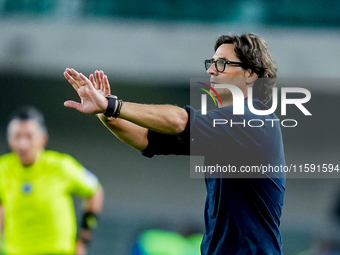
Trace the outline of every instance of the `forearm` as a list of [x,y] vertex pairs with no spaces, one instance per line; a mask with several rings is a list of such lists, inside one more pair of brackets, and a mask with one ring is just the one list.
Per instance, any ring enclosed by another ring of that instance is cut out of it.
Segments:
[[119,139],[123,142],[128,144],[133,147],[141,151],[147,147],[148,143],[147,135],[149,130],[145,128],[123,119],[108,118],[102,114],[97,114],[97,116],[104,125],[107,128]]
[[162,133],[176,135],[183,132],[186,126],[188,119],[188,115],[186,111],[182,108],[176,106],[168,105],[148,105],[132,103],[128,102],[124,102],[119,117],[120,118],[127,120],[140,126],[149,129]]
[[180,107],[169,105],[148,105],[124,102],[118,119],[110,118],[98,113],[97,116],[101,121],[118,139],[141,151],[145,150],[148,145],[148,141],[147,137],[149,129],[162,133],[175,135],[183,132],[188,120],[188,115],[186,111]]
[[84,249],[87,244],[91,241],[92,237],[92,230],[96,228],[97,226],[97,218],[102,209],[104,193],[101,187],[100,187],[96,193],[89,198],[86,199],[84,205],[84,209],[83,207],[84,212],[81,224],[81,227],[78,232],[77,243],[77,247],[83,249]]
[[[122,103],[114,97],[105,98],[105,95],[111,94],[109,83],[107,78],[102,71],[95,71],[96,80],[93,76],[90,76],[90,80],[83,75],[72,69],[67,68],[63,74],[77,92],[81,99],[81,103],[71,101],[67,101],[63,104],[68,107],[76,109],[83,113],[96,114],[108,129],[113,133],[121,140],[140,150],[144,150],[148,145],[147,137],[148,129],[162,133],[172,135],[180,134],[184,131],[189,118],[187,112],[183,109],[179,107],[170,105],[148,105],[126,102]],[[102,115],[106,112],[111,116],[117,116],[120,117],[116,120],[112,118],[107,118]]]
[[[95,114],[102,114],[108,111],[111,116],[115,116],[120,108],[120,113],[119,118],[124,119],[139,126],[165,134],[176,135],[184,131],[188,120],[188,115],[186,111],[180,107],[169,105],[148,105],[124,102],[121,109],[121,101],[117,101],[114,97],[105,98],[105,96],[111,93],[107,77],[101,72],[95,72],[96,80],[93,76],[90,76],[91,81],[83,75],[72,69],[67,68],[64,73],[65,77],[75,89],[81,99],[81,104],[73,101],[67,101],[63,104],[68,107],[74,108],[84,113]],[[119,133],[121,123],[112,121],[108,128],[123,139],[124,141],[125,137],[124,135],[120,136]],[[115,128],[116,124],[119,129]]]
[[96,193],[90,197],[86,199],[85,198],[84,207],[84,211],[87,212],[91,212],[97,214],[101,212],[103,204],[104,194],[103,189],[100,187]]

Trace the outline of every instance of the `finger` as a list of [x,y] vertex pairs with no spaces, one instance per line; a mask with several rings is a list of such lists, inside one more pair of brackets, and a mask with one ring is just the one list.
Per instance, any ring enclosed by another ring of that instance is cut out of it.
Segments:
[[79,78],[79,74],[76,70],[72,69],[68,69],[67,72],[73,79],[77,84],[79,86],[80,86],[84,85],[83,81]]
[[103,90],[106,95],[109,94],[111,94],[109,82],[107,77],[105,74],[103,81],[103,86],[104,86]]
[[104,74],[102,70],[100,70],[99,72],[100,84],[100,88],[102,92],[103,90],[103,78]]
[[65,70],[64,73],[65,78],[69,80],[69,79],[74,80],[71,74]]
[[70,73],[74,76],[75,76],[79,75],[79,71],[78,73],[75,69],[71,68],[70,71]]
[[65,70],[71,77],[75,78],[78,74],[79,73],[75,70],[70,68],[66,68],[66,70]]
[[97,69],[95,72],[95,76],[97,83],[99,80],[99,72]]
[[93,86],[97,89],[98,89],[98,86],[95,81],[94,78],[93,74],[90,74],[89,78]]
[[95,72],[96,76],[96,80],[99,88],[99,90],[103,92],[102,87],[102,81],[100,73],[100,71],[96,70],[96,74]]
[[65,107],[76,109],[76,110],[81,111],[81,104],[74,101],[73,101],[67,100],[69,101],[65,101],[64,104]]
[[80,79],[80,74],[83,74],[81,73],[80,73],[73,69],[71,69],[71,76],[78,84],[78,85],[82,86],[85,85],[82,79],[81,77]]
[[98,85],[98,89],[101,90],[101,87],[99,75],[99,71],[97,70],[95,71],[96,81]]
[[78,84],[69,74],[69,72],[68,74],[65,70],[64,75],[64,76],[73,87],[76,91],[77,91],[80,86]]
[[70,74],[71,74],[71,69],[70,68],[66,68],[65,71],[66,72]]
[[78,75],[79,80],[80,78],[80,83],[84,86],[88,86],[86,87],[90,88],[94,89],[94,87],[93,87],[91,82],[86,76],[81,73]]

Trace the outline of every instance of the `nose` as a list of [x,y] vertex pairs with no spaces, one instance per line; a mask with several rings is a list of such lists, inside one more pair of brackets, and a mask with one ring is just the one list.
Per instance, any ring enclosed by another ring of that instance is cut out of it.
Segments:
[[20,138],[18,141],[17,146],[18,144],[18,149],[22,150],[23,151],[28,150],[30,146],[28,139]]
[[216,68],[214,63],[208,68],[207,72],[208,74],[216,76],[218,75],[218,72]]

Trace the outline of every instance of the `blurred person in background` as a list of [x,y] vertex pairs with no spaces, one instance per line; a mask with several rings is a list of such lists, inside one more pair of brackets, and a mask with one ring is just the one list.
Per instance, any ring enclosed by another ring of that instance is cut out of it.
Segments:
[[[0,156],[0,231],[3,230],[3,243],[0,249],[6,255],[86,255],[86,245],[91,241],[91,230],[95,228],[97,223],[96,219],[101,210],[103,202],[103,190],[95,175],[86,169],[70,155],[63,154],[45,149],[48,138],[47,130],[43,116],[36,108],[28,106],[20,109],[14,114],[8,125],[7,132],[8,142],[13,152]],[[72,195],[76,195],[84,198],[84,211],[80,228],[77,236],[77,224]]]
[[[269,53],[267,43],[257,35],[251,33],[239,35],[221,35],[215,43],[215,53],[212,58],[205,61],[205,67],[210,77],[211,87],[221,84],[232,84],[243,92],[244,115],[233,115],[233,96],[229,88],[215,88],[221,99],[218,109],[208,111],[205,115],[189,106],[182,108],[171,105],[149,105],[124,102],[111,93],[107,78],[102,71],[90,75],[89,79],[73,69],[66,68],[64,76],[77,92],[82,102],[66,101],[64,106],[74,108],[83,113],[96,114],[102,122],[117,138],[142,152],[144,156],[151,157],[155,155],[191,155],[204,156],[204,165],[234,166],[237,170],[244,166],[255,166],[269,165],[273,167],[285,166],[284,151],[280,123],[276,121],[265,121],[269,119],[279,120],[275,114],[258,115],[249,110],[248,88],[253,88],[252,103],[255,109],[264,111],[269,109],[264,103],[270,99],[276,79],[276,66]],[[279,228],[285,189],[285,175],[282,171],[277,173],[251,174],[241,178],[216,173],[205,178],[207,193],[204,215],[205,221],[205,231],[200,252],[205,255],[282,255],[282,242]],[[213,124],[214,119],[225,119],[229,121],[237,119],[238,125],[220,125],[214,129]],[[259,119],[265,124],[260,127],[252,127],[239,125],[253,119]]]
[[178,233],[172,231],[168,231],[156,229],[150,229],[141,233],[137,241],[134,245],[132,249],[131,255],[189,255],[200,255],[200,244],[202,240],[203,235],[199,233],[188,233],[184,236]]

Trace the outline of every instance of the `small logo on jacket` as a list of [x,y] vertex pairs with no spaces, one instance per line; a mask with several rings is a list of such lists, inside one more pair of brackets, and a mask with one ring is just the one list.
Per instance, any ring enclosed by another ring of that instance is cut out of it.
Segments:
[[27,195],[31,194],[33,190],[32,183],[28,182],[24,182],[22,185],[21,190],[23,194]]

